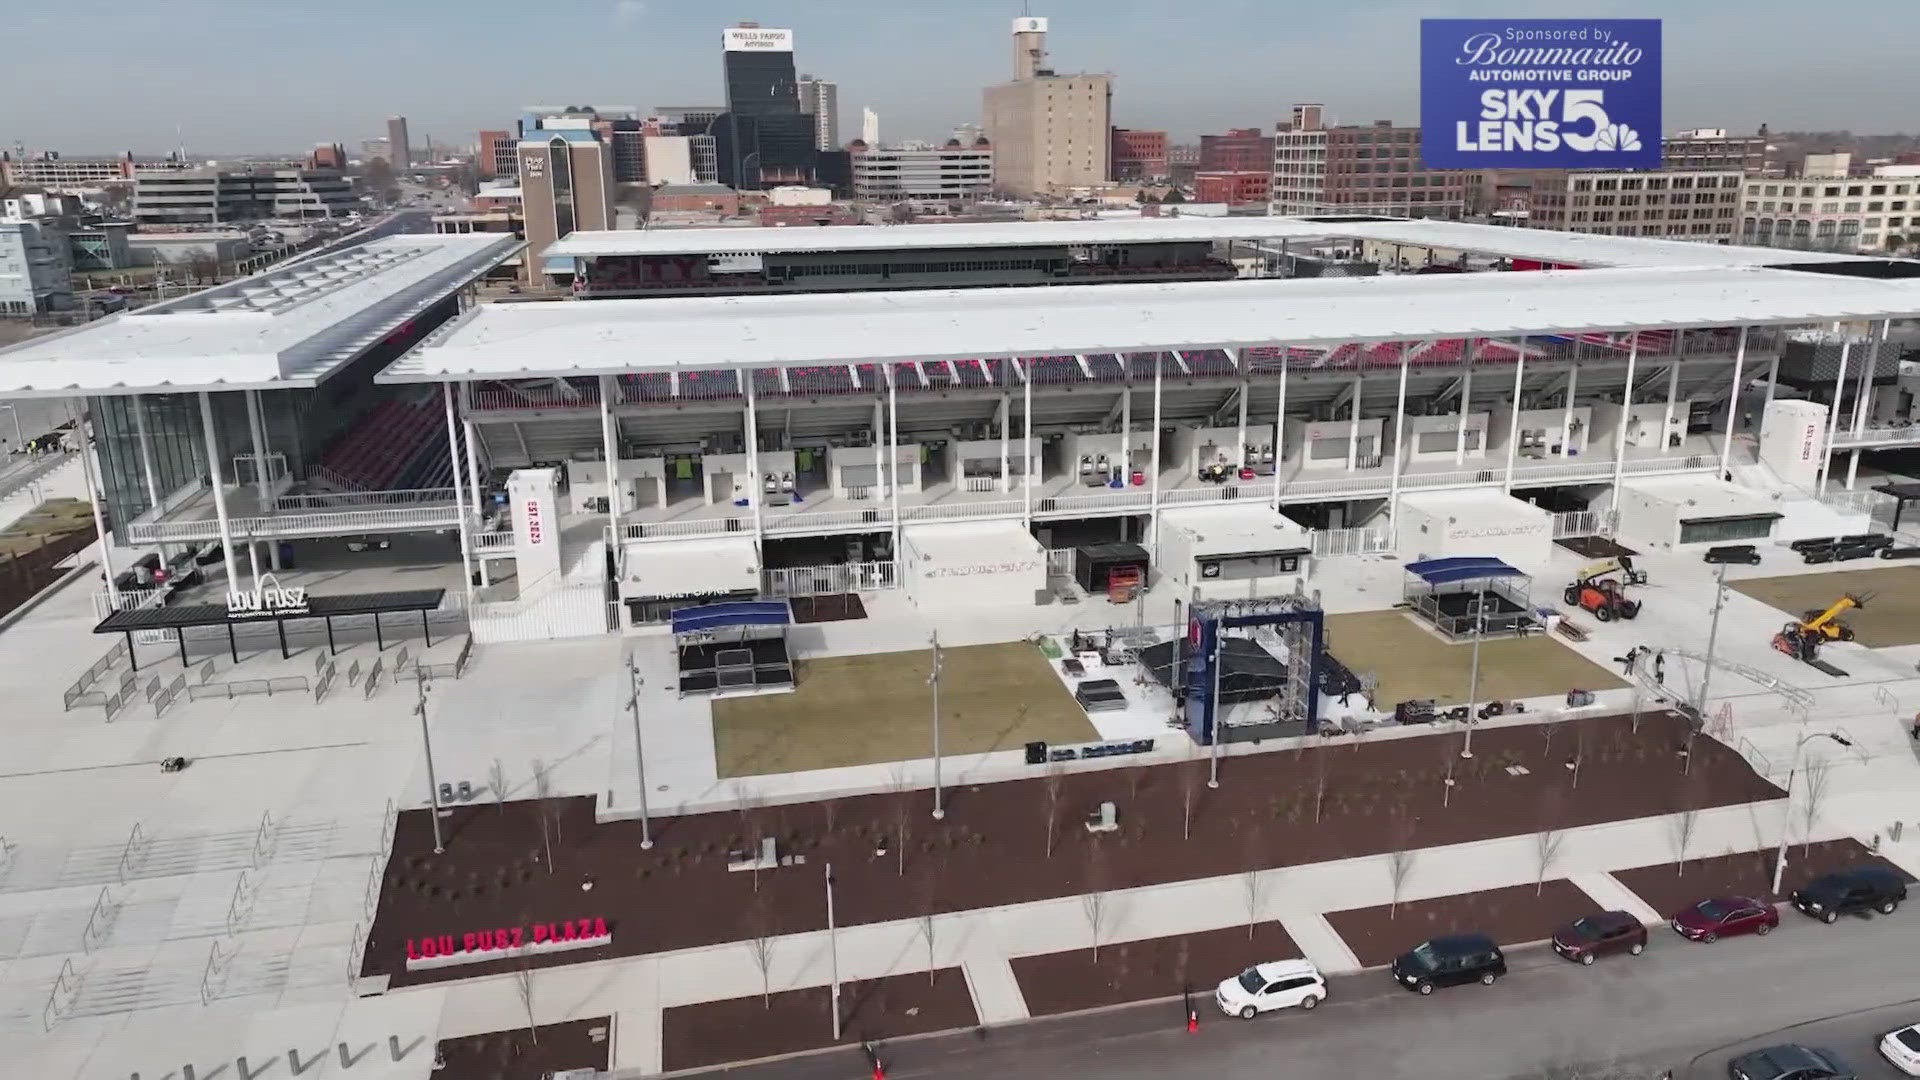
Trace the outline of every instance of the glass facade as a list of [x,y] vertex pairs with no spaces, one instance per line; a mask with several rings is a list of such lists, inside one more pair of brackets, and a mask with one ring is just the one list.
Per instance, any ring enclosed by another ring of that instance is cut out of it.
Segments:
[[95,398],[89,402],[99,451],[103,497],[111,530],[119,543],[126,544],[125,526],[152,507],[139,445],[139,424],[144,421],[154,476],[154,488],[162,500],[184,485],[202,480],[207,474],[197,395],[190,394]]

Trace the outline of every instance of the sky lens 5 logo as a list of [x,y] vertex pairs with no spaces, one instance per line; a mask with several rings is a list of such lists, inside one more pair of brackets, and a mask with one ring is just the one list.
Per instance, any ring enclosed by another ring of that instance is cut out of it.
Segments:
[[1661,108],[1659,20],[1422,20],[1422,161],[1428,168],[1654,168],[1660,165]]

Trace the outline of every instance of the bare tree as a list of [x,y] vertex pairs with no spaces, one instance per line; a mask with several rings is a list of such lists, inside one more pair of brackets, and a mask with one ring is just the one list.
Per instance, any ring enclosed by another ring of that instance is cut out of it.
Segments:
[[771,928],[772,922],[766,894],[757,894],[749,913],[749,931],[748,948],[755,966],[762,976],[763,990],[763,1008],[770,1008],[770,972],[775,940]]
[[1669,817],[1669,830],[1675,845],[1677,868],[1676,876],[1683,876],[1687,849],[1696,830],[1699,809],[1690,807]]
[[1801,810],[1803,831],[1802,852],[1804,856],[1811,842],[1814,826],[1824,803],[1829,784],[1831,763],[1823,759],[1806,762],[1802,770],[1804,780],[1802,787],[1803,799]]
[[1243,891],[1247,914],[1247,934],[1250,942],[1253,938],[1260,919],[1264,896],[1264,883],[1257,868],[1245,870],[1242,877]]
[[918,931],[925,945],[927,956],[927,976],[930,988],[935,983],[935,943],[936,925],[934,912],[929,906],[918,918]]
[[1195,800],[1199,783],[1197,767],[1195,761],[1189,760],[1178,766],[1183,808],[1183,840],[1190,839]]
[[909,783],[903,766],[896,764],[891,770],[889,786],[893,796],[892,803],[894,818],[894,842],[896,846],[896,876],[904,876],[904,864],[910,840],[913,813],[911,805]]
[[541,828],[546,864],[551,875],[554,871],[554,862],[552,849],[553,835],[550,806],[551,782],[547,769],[541,759],[533,759],[531,764],[537,811]]
[[1089,925],[1090,931],[1093,962],[1098,963],[1100,946],[1106,927],[1107,895],[1104,890],[1105,880],[1105,870],[1100,845],[1096,842],[1088,847],[1088,862],[1086,878],[1086,890],[1080,898],[1083,913]]
[[1544,880],[1549,869],[1557,858],[1565,836],[1558,828],[1546,827],[1535,834],[1535,849],[1537,860],[1536,895],[1541,895],[1544,888]]
[[503,763],[498,757],[492,761],[489,771],[489,786],[495,798],[498,812],[504,813],[504,804],[507,791],[506,776]]
[[1330,763],[1328,755],[1322,751],[1315,751],[1312,766],[1315,790],[1314,801],[1314,821],[1317,825],[1321,819],[1323,805],[1329,781]]
[[534,1045],[538,1045],[539,1041],[537,1026],[534,1017],[534,998],[533,971],[524,962],[514,973],[515,989],[522,1002],[526,1016],[529,1035]]
[[1451,739],[1442,738],[1435,740],[1434,745],[1439,747],[1442,755],[1444,768],[1443,785],[1443,808],[1449,807],[1451,792],[1455,785],[1454,770],[1460,758]]
[[753,789],[744,779],[737,779],[732,782],[731,788],[742,830],[742,841],[751,860],[754,893],[759,894],[759,885],[761,854],[761,823],[759,811],[760,801]]
[[1058,805],[1065,779],[1064,768],[1057,763],[1048,765],[1043,781],[1043,785],[1046,802],[1045,837],[1045,855],[1050,859],[1057,826]]
[[836,834],[836,827],[839,804],[839,800],[830,798],[821,801],[821,811],[823,818],[825,831],[828,836]]
[[1417,851],[1412,848],[1412,824],[1402,807],[1395,815],[1390,827],[1391,847],[1388,856],[1388,868],[1392,885],[1392,898],[1390,906],[1390,919],[1395,917],[1405,882],[1416,860]]
[[1580,725],[1575,727],[1575,746],[1573,755],[1567,765],[1571,775],[1571,787],[1577,791],[1581,767],[1586,755],[1587,729],[1585,725]]

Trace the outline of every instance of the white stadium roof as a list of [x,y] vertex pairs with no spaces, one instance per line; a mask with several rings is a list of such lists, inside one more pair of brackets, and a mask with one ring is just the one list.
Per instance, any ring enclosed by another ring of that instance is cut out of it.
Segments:
[[524,244],[504,234],[403,234],[385,237],[300,260],[217,287],[0,349],[0,397],[44,397],[110,393],[289,388],[315,385],[396,328],[504,260]]
[[575,232],[544,249],[543,258],[704,254],[708,255],[1085,245],[1198,241],[1288,241],[1361,240],[1456,249],[1585,266],[1725,266],[1841,260],[1856,256],[1783,252],[1775,249],[1589,235],[1469,223],[1381,218],[1324,216],[1320,217],[1178,217],[1063,221],[807,227],[725,227]]
[[1746,266],[1207,282],[482,305],[442,328],[379,376],[381,382],[404,382],[760,367],[1453,338],[1506,338],[1568,331],[1849,321],[1920,315],[1920,277],[1893,280]]

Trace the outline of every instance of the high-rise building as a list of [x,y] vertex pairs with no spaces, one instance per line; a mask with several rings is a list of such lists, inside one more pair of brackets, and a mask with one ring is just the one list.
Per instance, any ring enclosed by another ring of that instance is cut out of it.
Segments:
[[1662,164],[1665,169],[1698,170],[1738,170],[1750,176],[1759,176],[1769,172],[1767,127],[1763,124],[1756,136],[1730,136],[1725,129],[1698,129],[1684,130],[1662,140]]
[[387,119],[389,159],[390,164],[397,169],[404,169],[413,164],[406,117],[394,116]]
[[593,120],[592,128],[599,136],[611,155],[614,178],[617,183],[642,183],[648,180],[645,153],[645,121],[632,117],[603,117]]
[[1200,136],[1199,157],[1196,170],[1203,172],[1229,172],[1270,171],[1273,158],[1274,138],[1258,128],[1234,128],[1223,134],[1204,134]]
[[723,71],[727,110],[735,115],[752,116],[800,112],[792,33],[789,29],[762,28],[756,23],[745,22],[723,31]]
[[1111,177],[1111,79],[1103,74],[1058,75],[1046,62],[1047,18],[1023,16],[1013,20],[1014,80],[985,89],[983,96],[983,126],[995,152],[995,187],[1013,195],[1066,194],[1070,189],[1097,186]]
[[[1906,165],[1883,167],[1870,177],[1848,176],[1849,162],[1827,160],[1822,176],[1808,171],[1797,177],[1745,177],[1743,188],[1743,212],[1738,234],[1742,243],[1811,250],[1856,252],[1906,248],[1920,242],[1920,176],[1914,176]],[[1809,155],[1845,159],[1847,155]]]
[[0,317],[25,317],[72,308],[71,265],[66,236],[45,224],[24,220],[0,220]]
[[1167,177],[1169,173],[1167,150],[1168,140],[1166,131],[1151,131],[1120,128],[1113,128],[1111,158],[1113,179],[1125,182],[1137,182]]
[[802,75],[797,85],[801,112],[815,118],[815,146],[817,150],[830,151],[839,149],[841,142],[836,83],[809,75]]
[[723,69],[728,111],[710,121],[706,132],[714,138],[719,183],[749,191],[789,184],[813,184],[820,161],[814,117],[801,112],[793,55],[793,39],[791,30],[762,28],[751,22],[723,31]]
[[117,157],[67,157],[56,151],[44,151],[16,156],[12,151],[0,151],[0,187],[16,186],[37,186],[54,193],[102,184],[132,180],[137,172],[181,170],[189,167],[188,163],[174,154],[162,159],[135,159],[131,152]]
[[653,113],[662,129],[659,134],[688,136],[709,134],[709,128],[712,122],[727,111],[724,106],[697,105],[693,106],[656,106]]
[[1601,235],[1660,238],[1725,243],[1733,238],[1739,227],[1742,174],[1739,170],[1694,170],[1666,169],[1654,171],[1567,170],[1540,173],[1533,176],[1526,223],[1533,227]]
[[539,281],[544,271],[543,251],[551,244],[577,230],[607,230],[615,227],[613,162],[610,150],[591,128],[542,128],[519,141],[517,153],[530,280]]
[[873,202],[939,205],[973,201],[990,193],[993,179],[993,149],[982,140],[965,147],[956,138],[940,148],[856,148],[851,155],[852,187],[855,197]]
[[1195,201],[1199,203],[1219,203],[1236,206],[1268,202],[1270,198],[1272,175],[1264,171],[1196,171],[1193,182]]
[[879,115],[870,107],[863,107],[862,114],[861,140],[871,147],[876,147],[880,145]]
[[484,130],[479,133],[479,138],[475,164],[479,178],[497,178],[517,175],[517,137],[514,133],[503,130]]
[[1466,210],[1470,172],[1426,169],[1421,160],[1419,127],[1397,127],[1384,120],[1365,126],[1324,126],[1324,107],[1317,104],[1294,105],[1290,120],[1276,133],[1273,152],[1271,212],[1278,215],[1361,213],[1411,217],[1459,218]]
[[248,169],[203,169],[136,174],[132,221],[141,226],[204,226],[272,219],[320,219],[343,216],[360,208],[347,179],[339,171],[296,168],[259,167]]

